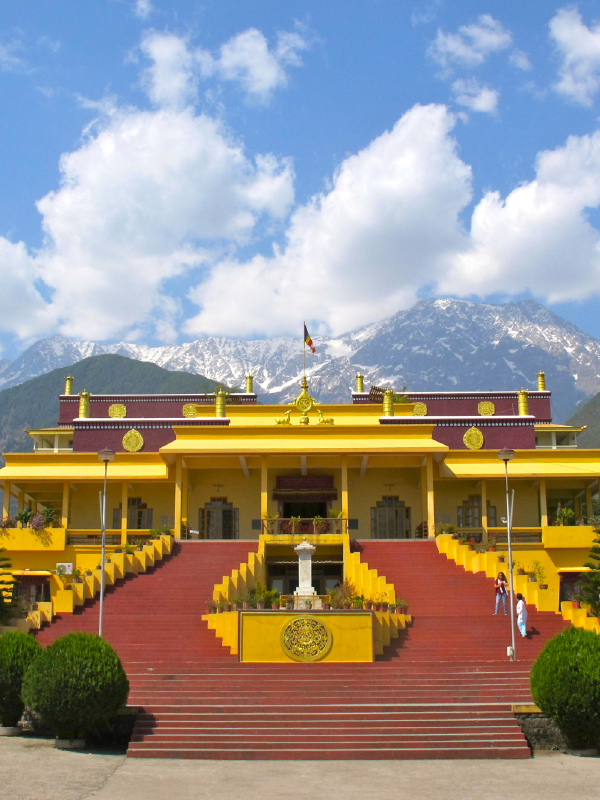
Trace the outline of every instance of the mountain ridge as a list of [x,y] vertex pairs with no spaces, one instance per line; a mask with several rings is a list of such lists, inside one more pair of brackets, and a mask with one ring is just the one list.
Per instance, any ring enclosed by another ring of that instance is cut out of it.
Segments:
[[[366,386],[370,383],[407,386],[409,391],[536,389],[536,373],[541,369],[546,372],[548,388],[553,391],[554,419],[565,420],[582,401],[600,391],[600,342],[533,300],[497,305],[454,299],[421,300],[411,308],[339,336],[314,337],[317,353],[306,358],[312,393],[324,402],[347,402],[358,370],[364,373]],[[76,342],[57,335],[37,342],[0,371],[0,390],[59,367],[67,366],[90,356],[111,353],[154,364],[168,370],[199,374],[228,385],[243,385],[247,372],[255,375],[255,389],[266,402],[287,402],[297,394],[302,371],[302,343],[300,338],[280,337],[251,341],[211,337],[180,344],[153,347],[123,342],[106,345],[90,341]]]

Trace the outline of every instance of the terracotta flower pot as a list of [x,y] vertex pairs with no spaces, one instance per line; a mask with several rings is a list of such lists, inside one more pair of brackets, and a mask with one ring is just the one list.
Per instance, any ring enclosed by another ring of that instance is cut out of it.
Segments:
[[272,602],[271,605],[271,609],[274,610],[279,610],[280,606],[281,605],[277,602]]
[[580,601],[572,601],[572,608],[575,609],[580,609]]
[[232,608],[231,604],[226,604],[224,608],[224,611],[227,612],[231,612]]
[[345,610],[349,610],[350,608],[350,603],[343,603],[343,609]]
[[244,601],[243,600],[242,605],[243,610],[247,610],[250,608],[250,604],[248,601]]
[[498,557],[498,562],[501,563],[505,563],[505,556],[502,555]]
[[257,609],[260,610],[264,610],[265,605],[265,601],[263,600],[257,600]]
[[367,610],[371,610],[373,606],[373,602],[369,600],[365,601],[365,609]]
[[543,590],[547,590],[548,589],[548,585],[546,584],[539,584],[539,589]]
[[495,552],[496,550],[496,546],[494,545],[490,545],[489,544],[488,549],[491,552]]
[[331,606],[332,605],[328,602],[323,602],[323,610],[330,610]]
[[225,607],[219,606],[217,608],[217,613],[223,613]]
[[374,608],[375,611],[380,612],[381,610],[381,604],[379,603],[375,603]]
[[396,613],[396,609],[397,607],[395,604],[391,604],[388,608],[389,612],[392,613]]
[[517,575],[521,576],[525,575],[525,571],[524,568],[518,568],[517,571]]

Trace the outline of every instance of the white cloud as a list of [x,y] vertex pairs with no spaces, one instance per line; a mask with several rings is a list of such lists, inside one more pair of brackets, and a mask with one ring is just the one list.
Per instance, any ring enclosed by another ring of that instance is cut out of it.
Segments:
[[520,50],[516,49],[511,52],[509,56],[509,60],[511,64],[521,70],[526,71],[530,70],[532,66],[527,54]]
[[153,9],[152,5],[151,0],[135,0],[134,12],[136,16],[142,19],[146,19],[152,13]]
[[488,192],[477,205],[472,217],[470,246],[463,252],[455,255],[453,267],[438,283],[438,291],[468,295],[473,293],[481,296],[496,293],[512,294],[527,290],[551,303],[584,299],[600,291],[600,232],[588,221],[587,210],[600,207],[600,131],[587,136],[569,138],[564,146],[538,154],[535,180],[520,185],[503,200],[498,192]]
[[436,38],[431,44],[428,50],[429,55],[448,72],[455,66],[468,67],[476,67],[484,63],[488,56],[492,54],[508,48],[512,45],[512,34],[497,20],[488,14],[481,14],[475,24],[459,26],[457,33],[446,33],[439,28]]
[[230,257],[213,267],[209,277],[190,294],[202,311],[186,325],[187,332],[197,334],[208,332],[229,335],[247,335],[259,332],[273,334],[293,330],[307,314],[324,322],[336,333],[386,315],[413,303],[420,288],[437,278],[440,271],[447,270],[446,255],[463,246],[458,214],[470,200],[470,168],[458,158],[455,141],[448,135],[455,120],[443,106],[414,107],[389,132],[384,133],[358,154],[346,158],[335,176],[332,189],[293,212],[285,249],[275,248],[272,257],[257,256],[245,263]]
[[481,84],[474,78],[468,79],[458,79],[452,85],[455,102],[475,112],[494,113],[497,109],[499,95],[498,91]]
[[28,68],[27,62],[18,54],[22,49],[22,44],[16,39],[0,45],[0,71],[7,72],[23,70]]
[[173,34],[147,30],[143,36],[140,47],[143,53],[152,63],[142,72],[142,85],[151,101],[158,106],[177,108],[182,108],[196,101],[198,88],[197,60],[194,54],[189,48],[186,39]]
[[275,47],[270,49],[265,36],[258,30],[251,28],[233,37],[222,45],[218,56],[214,57],[206,51],[200,51],[198,56],[202,72],[205,76],[216,75],[224,80],[238,82],[250,98],[261,103],[268,102],[274,90],[287,84],[288,77],[286,67],[293,66],[300,66],[302,62],[299,53],[309,47],[309,40],[299,32],[279,32]]
[[35,262],[28,253],[23,242],[14,243],[0,236],[0,277],[2,288],[2,297],[3,311],[0,315],[0,331],[13,334],[23,340],[27,340],[36,335],[52,330],[52,323],[47,314],[47,306],[34,285],[40,274]]
[[561,57],[561,63],[559,69],[559,79],[554,87],[557,92],[584,106],[591,106],[594,98],[600,88],[600,24],[589,28],[584,24],[578,10],[573,7],[560,9],[550,22],[550,34]]

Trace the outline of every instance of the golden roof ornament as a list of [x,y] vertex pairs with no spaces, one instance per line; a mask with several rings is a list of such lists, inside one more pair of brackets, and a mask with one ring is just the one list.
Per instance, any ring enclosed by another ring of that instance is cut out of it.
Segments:
[[135,429],[131,429],[123,436],[122,444],[124,449],[129,452],[137,452],[143,448],[144,444],[144,439],[141,433]]
[[188,403],[183,405],[182,411],[183,417],[189,418],[193,418],[198,416],[198,408],[196,404]]
[[418,402],[414,404],[412,415],[415,416],[426,416],[428,411],[427,405],[422,402]]
[[[306,376],[303,376],[301,384],[302,389],[300,394],[293,402],[297,409],[302,412],[303,415],[310,411],[315,404],[315,400],[309,394]],[[308,422],[301,422],[301,424],[308,424]]]
[[482,448],[484,443],[484,437],[482,431],[475,427],[471,427],[463,436],[463,441],[466,447],[471,450],[478,450]]
[[72,395],[73,391],[73,383],[74,379],[73,376],[69,375],[65,377],[65,383],[64,394],[67,395]]
[[246,393],[248,394],[252,394],[254,393],[253,384],[254,376],[251,374],[249,374],[245,376],[246,386]]
[[109,417],[114,418],[122,418],[126,417],[126,406],[123,404],[112,404],[109,406],[108,413]]
[[478,413],[482,416],[493,416],[495,413],[495,406],[493,402],[489,401],[483,401],[478,404]]
[[222,418],[226,417],[226,407],[227,395],[223,390],[219,390],[216,394],[215,399],[215,417]]
[[546,391],[545,374],[545,372],[541,371],[540,370],[537,374],[537,387],[538,391]]
[[84,390],[84,391],[80,393],[79,408],[79,418],[90,418],[90,393]]
[[529,415],[528,393],[523,387],[518,394],[518,415]]
[[361,373],[357,373],[356,376],[356,392],[359,393],[364,393],[364,375]]
[[394,394],[393,389],[389,388],[385,390],[383,397],[383,417],[394,417]]

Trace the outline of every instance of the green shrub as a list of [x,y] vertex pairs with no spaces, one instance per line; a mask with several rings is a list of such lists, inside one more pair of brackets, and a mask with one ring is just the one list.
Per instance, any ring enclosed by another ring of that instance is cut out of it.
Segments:
[[32,635],[17,631],[10,631],[0,637],[0,724],[10,727],[16,726],[22,715],[24,708],[24,704],[21,698],[21,692],[24,675],[29,666],[38,658],[42,651],[41,646]]
[[547,642],[531,671],[531,688],[534,701],[545,715],[554,719],[570,745],[575,748],[597,747],[600,740],[600,637],[594,632],[571,627]]
[[98,636],[85,633],[73,633],[57,640],[47,647],[26,673],[23,685],[23,699],[26,705],[38,712],[59,738],[77,738],[84,737],[106,721],[126,703],[129,691],[129,683],[119,658],[111,646]]

